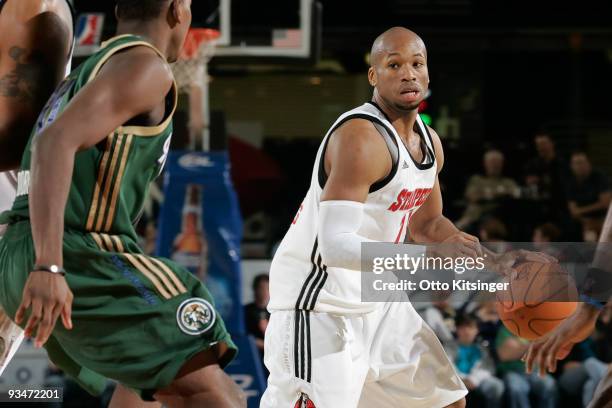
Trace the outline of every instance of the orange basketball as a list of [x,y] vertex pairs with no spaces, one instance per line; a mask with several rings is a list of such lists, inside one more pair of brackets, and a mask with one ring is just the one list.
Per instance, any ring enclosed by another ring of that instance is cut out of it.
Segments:
[[519,265],[516,269],[518,273],[515,278],[505,280],[509,283],[507,291],[497,293],[497,311],[504,325],[515,335],[530,340],[537,339],[552,330],[576,310],[578,296],[576,286],[570,275],[557,263],[526,262]]

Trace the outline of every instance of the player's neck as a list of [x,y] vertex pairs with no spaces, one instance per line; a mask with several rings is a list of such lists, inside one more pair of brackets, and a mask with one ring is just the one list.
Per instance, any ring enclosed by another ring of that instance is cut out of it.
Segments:
[[117,28],[116,35],[131,34],[141,36],[158,49],[163,55],[168,56],[168,50],[170,41],[169,36],[155,21],[145,23],[138,21],[119,21]]
[[375,92],[372,100],[380,107],[399,134],[408,134],[414,127],[418,113],[417,109],[407,111],[399,110],[388,104]]

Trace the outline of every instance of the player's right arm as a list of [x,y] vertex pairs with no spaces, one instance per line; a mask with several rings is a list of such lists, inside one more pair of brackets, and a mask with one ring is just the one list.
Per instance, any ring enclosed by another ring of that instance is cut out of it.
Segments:
[[364,214],[364,207],[371,185],[385,178],[392,169],[392,159],[387,146],[382,137],[371,122],[363,119],[354,119],[345,123],[331,135],[323,158],[325,170],[328,177],[323,190],[319,207],[318,228],[318,239],[320,252],[323,260],[328,267],[336,267],[361,271],[361,244],[365,242],[374,242],[358,233],[362,223]]
[[339,200],[343,200],[364,203],[367,198],[371,185],[385,178],[391,170],[392,166],[391,156],[387,146],[379,132],[370,121],[363,119],[352,119],[341,126],[330,136],[325,155],[325,170],[328,176],[321,198],[321,202]]
[[[58,118],[37,136],[34,143],[31,164],[31,185],[29,201],[36,264],[63,266],[62,250],[65,206],[72,178],[75,154],[98,144],[118,127],[135,117],[148,114],[163,104],[167,93],[171,89],[173,78],[169,67],[150,48],[136,47],[114,56],[106,63],[94,80],[84,87],[74,98]],[[15,317],[18,323],[24,318],[26,310],[31,307],[32,311],[25,329],[26,335],[31,336],[37,326],[36,345],[40,347],[46,342],[60,314],[66,328],[71,327],[70,312],[72,295],[63,276],[46,272],[32,271],[24,288],[21,304]]]

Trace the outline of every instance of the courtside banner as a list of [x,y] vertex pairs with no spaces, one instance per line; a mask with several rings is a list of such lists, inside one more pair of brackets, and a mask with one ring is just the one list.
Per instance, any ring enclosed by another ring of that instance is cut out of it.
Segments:
[[156,251],[158,255],[169,258],[189,269],[194,275],[203,280],[214,298],[216,309],[221,315],[229,332],[235,335],[245,333],[241,296],[240,247],[242,235],[242,221],[237,197],[230,178],[230,166],[227,152],[206,153],[200,152],[172,151],[168,156],[164,184],[164,201],[160,214]]
[[237,197],[231,180],[229,158],[226,152],[205,153],[201,152],[173,151],[168,156],[164,181],[164,202],[161,208],[156,249],[157,255],[169,258],[182,265],[203,281],[213,297],[216,309],[222,316],[226,326],[239,350],[238,356],[225,370],[247,395],[249,408],[257,408],[265,385],[260,358],[252,339],[246,334],[241,294],[240,246],[242,237],[242,221]]
[[[426,302],[449,299],[458,304],[474,301],[497,301],[505,304],[531,307],[546,302],[590,302],[596,305],[607,302],[612,294],[612,244],[578,243],[571,242],[538,244],[523,242],[496,242],[475,244],[439,244],[419,245],[380,243],[363,243],[361,250],[361,300],[367,302],[409,301],[414,302]],[[327,273],[333,273],[333,268],[327,265]]]

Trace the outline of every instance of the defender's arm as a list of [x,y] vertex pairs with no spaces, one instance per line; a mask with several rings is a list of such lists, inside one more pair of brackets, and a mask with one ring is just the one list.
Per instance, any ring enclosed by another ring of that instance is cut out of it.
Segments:
[[358,234],[363,218],[363,208],[369,192],[370,186],[387,175],[392,167],[391,157],[387,147],[382,138],[371,122],[363,119],[354,119],[347,122],[335,131],[330,137],[325,155],[321,160],[325,160],[325,170],[329,176],[322,193],[319,209],[318,240],[322,258],[327,266],[339,267],[361,271],[361,242],[373,242]]
[[5,8],[0,31],[0,61],[0,107],[3,108],[0,117],[0,171],[10,170],[18,167],[25,147],[37,117],[49,97],[64,76],[72,43],[72,28],[70,10],[66,4],[51,4],[40,1],[10,2]]

